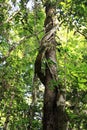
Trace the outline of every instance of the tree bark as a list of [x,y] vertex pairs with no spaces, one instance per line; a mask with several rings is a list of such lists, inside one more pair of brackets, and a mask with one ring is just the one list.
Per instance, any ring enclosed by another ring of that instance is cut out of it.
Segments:
[[[67,128],[67,117],[64,109],[65,107],[65,98],[64,96],[65,92],[61,91],[61,85],[60,88],[57,84],[58,80],[57,73],[57,68],[56,63],[57,65],[56,54],[56,48],[55,33],[58,26],[57,18],[56,18],[55,14],[56,9],[54,5],[48,2],[45,5],[46,18],[44,23],[45,25],[45,35],[42,39],[41,42],[41,46],[38,54],[36,59],[35,66],[35,73],[37,74],[41,81],[44,85],[45,86],[44,99],[43,117],[43,130],[66,130]],[[46,60],[45,67],[45,71],[43,74],[42,65],[43,58],[44,56]]]

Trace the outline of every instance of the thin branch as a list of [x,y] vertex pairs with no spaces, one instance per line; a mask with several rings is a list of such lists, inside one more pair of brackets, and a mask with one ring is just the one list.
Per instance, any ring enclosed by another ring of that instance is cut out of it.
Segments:
[[21,11],[19,10],[15,12],[6,20],[6,22],[4,23],[10,22],[14,17],[16,15]]
[[31,35],[22,37],[20,41],[15,44],[17,45],[12,44],[14,45],[11,47],[6,55],[7,56],[5,56],[1,58],[0,57],[1,62],[4,62],[10,55],[12,51],[13,51],[20,45],[28,39],[39,34],[45,30],[41,30],[41,31],[34,34],[29,34]]
[[32,37],[32,35],[27,36],[22,38],[21,39],[15,46],[14,43],[12,47],[11,47],[6,55],[7,56],[2,57],[1,60],[3,62],[9,57],[12,51],[13,51],[21,44],[27,39]]
[[81,32],[78,30],[76,30],[78,33],[85,37],[85,39],[87,39],[87,35],[86,35],[82,32]]
[[87,35],[80,31],[78,26],[76,24],[75,27],[75,31],[76,29],[75,34],[77,32],[83,36],[86,38],[84,39],[87,39]]
[[14,17],[16,15],[21,11],[19,10],[15,12],[9,17],[8,18],[5,22],[1,23],[0,24],[1,27],[3,25],[10,22]]

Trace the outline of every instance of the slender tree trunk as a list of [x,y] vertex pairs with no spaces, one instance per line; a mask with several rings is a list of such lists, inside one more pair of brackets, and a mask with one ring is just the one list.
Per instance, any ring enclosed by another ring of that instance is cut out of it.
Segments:
[[[65,92],[63,92],[61,86],[55,85],[56,82],[56,85],[58,81],[57,72],[57,68],[56,63],[57,65],[56,56],[56,45],[55,36],[55,32],[58,26],[57,17],[56,19],[55,12],[55,6],[48,2],[48,3],[45,4],[46,19],[45,20],[45,36],[42,38],[41,43],[41,47],[36,59],[35,66],[35,72],[38,76],[45,87],[44,98],[43,121],[43,130],[66,130],[67,128],[67,117],[64,109],[65,107],[65,98],[64,96]],[[43,57],[47,58],[46,59],[45,71],[43,74],[42,65]]]
[[13,91],[11,94],[11,99],[9,104],[9,108],[7,112],[6,118],[3,128],[3,130],[7,130],[8,125],[10,118],[11,113],[11,109],[13,101],[15,94]]
[[29,124],[27,128],[27,130],[32,130],[33,128],[33,122],[35,114],[35,109],[37,102],[37,94],[38,86],[37,87],[38,83],[37,79],[38,81],[37,77],[34,76],[33,80],[32,89],[32,102],[30,107],[29,110],[28,115],[29,113],[28,117],[29,115]]

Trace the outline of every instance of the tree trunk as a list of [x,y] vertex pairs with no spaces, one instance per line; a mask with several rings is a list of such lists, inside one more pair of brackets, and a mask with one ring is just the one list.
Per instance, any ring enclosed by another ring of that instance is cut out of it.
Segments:
[[9,109],[8,109],[5,121],[3,128],[3,130],[7,130],[8,124],[10,119],[11,113],[11,109],[13,101],[15,94],[13,91],[11,94],[11,99],[9,105]]
[[[44,97],[44,101],[43,118],[43,130],[66,130],[67,128],[67,117],[64,109],[65,107],[65,99],[64,94],[66,93],[62,91],[61,86],[60,87],[57,85],[58,81],[57,72],[57,68],[56,63],[57,65],[56,56],[56,45],[55,36],[55,32],[58,26],[58,24],[57,19],[55,15],[55,10],[56,12],[55,6],[48,2],[48,3],[45,4],[46,19],[45,20],[45,36],[42,38],[41,43],[41,47],[36,59],[35,66],[35,72],[38,76],[43,84],[44,84],[45,88]],[[46,60],[45,67],[45,71],[43,74],[42,65],[43,58],[44,56]]]

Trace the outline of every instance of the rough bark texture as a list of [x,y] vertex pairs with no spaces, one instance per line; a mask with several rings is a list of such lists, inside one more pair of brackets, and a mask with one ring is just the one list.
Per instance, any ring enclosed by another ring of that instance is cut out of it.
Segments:
[[[55,82],[58,82],[57,72],[56,59],[56,49],[55,32],[57,28],[58,24],[59,23],[55,23],[55,18],[56,18],[54,14],[55,14],[55,6],[52,5],[48,3],[46,3],[45,7],[46,17],[44,25],[45,23],[45,35],[42,39],[41,42],[41,46],[38,54],[36,59],[35,66],[35,72],[38,76],[43,84],[44,84],[45,88],[44,97],[44,103],[43,114],[44,112],[43,119],[43,130],[66,130],[67,124],[67,118],[64,110],[65,104],[65,98],[63,93],[61,93],[61,86],[60,89],[58,85],[54,85]],[[43,73],[42,69],[42,65],[43,57],[47,58],[46,59],[45,72]]]

